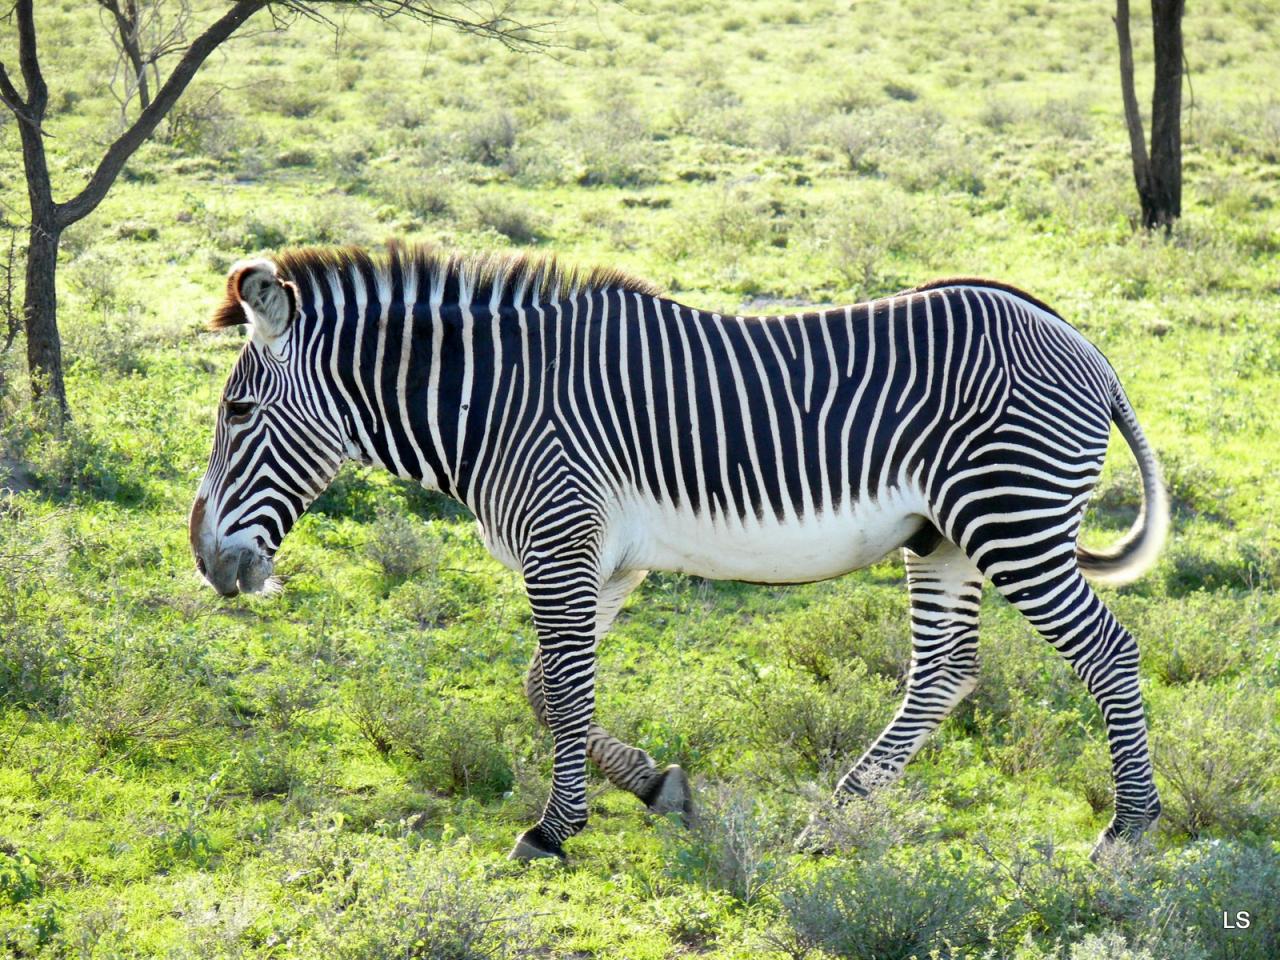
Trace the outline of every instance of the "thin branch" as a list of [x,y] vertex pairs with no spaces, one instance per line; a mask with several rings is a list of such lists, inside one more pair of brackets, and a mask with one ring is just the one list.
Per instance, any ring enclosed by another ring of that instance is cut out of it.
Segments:
[[[63,228],[83,218],[98,206],[130,156],[148,138],[177,101],[210,54],[244,24],[252,15],[266,8],[278,24],[296,16],[334,23],[323,9],[364,11],[384,21],[399,16],[430,24],[442,24],[467,34],[497,41],[514,50],[544,49],[551,44],[541,35],[552,23],[523,24],[513,18],[510,4],[449,3],[457,12],[446,11],[431,0],[238,0],[229,11],[211,25],[189,45],[165,82],[157,90],[152,101],[109,147],[87,185],[72,199],[56,206],[57,223]],[[172,51],[182,31],[176,26],[162,37],[153,53],[142,58],[153,66],[156,58]],[[24,3],[29,10],[31,0],[19,0],[19,14]],[[98,0],[107,9],[115,0]]]
[[1117,0],[1116,7],[1117,12],[1113,20],[1116,27],[1120,58],[1121,84],[1126,123],[1130,140],[1135,179],[1141,191],[1148,178],[1150,168],[1140,113],[1134,85],[1134,67],[1132,45],[1130,33],[1130,17],[1128,0]]
[[32,122],[26,111],[27,105],[25,101],[13,85],[3,64],[0,62],[0,100],[21,120],[29,124]]
[[449,4],[463,11],[461,15],[445,11],[429,0],[279,0],[271,6],[288,10],[309,19],[336,27],[331,17],[319,8],[330,7],[360,10],[383,20],[402,17],[425,23],[445,25],[460,32],[495,40],[512,50],[537,50],[549,47],[551,43],[540,35],[556,24],[555,20],[526,24],[515,19],[511,14],[513,6],[508,3],[500,5],[459,2]]
[[232,8],[194,40],[148,107],[110,146],[88,183],[74,198],[57,206],[58,225],[65,227],[81,219],[94,210],[104,197],[127,160],[147,138],[179,98],[208,56],[252,15],[267,6],[268,0],[238,0]]
[[8,252],[0,268],[0,274],[4,275],[0,283],[0,312],[5,320],[5,341],[2,350],[7,353],[23,326],[23,318],[21,309],[15,306],[15,264],[17,260],[17,226],[9,226],[10,242]]
[[147,83],[146,68],[140,47],[140,17],[135,3],[130,4],[127,11],[123,10],[117,0],[98,0],[99,4],[115,20],[116,32],[112,35],[113,45],[117,38],[119,49],[132,67],[134,82],[126,85],[121,105],[123,110],[136,92],[143,110],[150,104],[150,94]]
[[18,23],[20,65],[27,91],[25,105],[32,119],[37,123],[43,117],[48,98],[48,91],[39,64],[32,0],[18,0],[14,8]]

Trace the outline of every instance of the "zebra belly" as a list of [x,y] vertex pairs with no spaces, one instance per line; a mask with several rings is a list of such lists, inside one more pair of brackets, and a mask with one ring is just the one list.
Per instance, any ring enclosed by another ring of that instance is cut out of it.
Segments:
[[856,502],[847,508],[783,522],[770,515],[763,520],[727,521],[651,503],[630,507],[619,517],[608,538],[619,569],[645,569],[681,572],[713,579],[730,579],[764,583],[801,583],[831,578],[870,565],[904,543],[919,527],[922,504],[900,495],[867,502]]

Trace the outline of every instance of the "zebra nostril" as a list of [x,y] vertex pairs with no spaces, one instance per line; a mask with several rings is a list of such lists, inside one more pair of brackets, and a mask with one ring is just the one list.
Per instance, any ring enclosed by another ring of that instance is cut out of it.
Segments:
[[197,569],[202,576],[206,574],[206,564],[202,556],[197,555],[195,560]]

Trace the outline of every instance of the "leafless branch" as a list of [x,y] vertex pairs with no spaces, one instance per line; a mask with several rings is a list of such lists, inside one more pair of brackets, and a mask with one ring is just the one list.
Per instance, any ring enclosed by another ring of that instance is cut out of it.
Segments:
[[209,55],[250,17],[267,5],[267,0],[239,0],[191,43],[150,104],[124,132],[109,147],[87,185],[71,200],[58,205],[57,214],[60,225],[65,227],[83,218],[99,204],[129,157],[151,134],[159,122],[176,102]]
[[18,259],[17,242],[18,230],[17,226],[9,226],[9,240],[8,251],[0,265],[0,313],[5,323],[3,352],[8,352],[22,327],[22,308],[15,303],[15,265]]
[[1130,14],[1128,0],[1117,0],[1114,21],[1116,27],[1119,50],[1122,94],[1126,123],[1131,144],[1131,153],[1136,183],[1145,183],[1149,175],[1149,163],[1143,127],[1134,84],[1134,68],[1132,44],[1130,33]]
[[16,16],[19,42],[19,63],[26,90],[26,97],[20,95],[10,79],[3,63],[0,63],[0,97],[19,120],[28,126],[38,130],[48,99],[48,92],[39,64],[32,0],[17,0],[8,16]]

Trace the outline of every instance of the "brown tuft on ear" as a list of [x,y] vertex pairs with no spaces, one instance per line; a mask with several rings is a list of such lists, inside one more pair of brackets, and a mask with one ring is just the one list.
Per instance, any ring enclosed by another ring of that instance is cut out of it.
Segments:
[[215,312],[208,325],[215,330],[247,323],[253,324],[261,334],[269,338],[279,336],[287,329],[298,306],[296,286],[280,278],[275,264],[265,258],[235,263],[229,272],[224,301]]
[[232,269],[228,276],[225,295],[223,301],[215,311],[208,323],[209,330],[218,330],[247,323],[249,319],[240,298],[239,291],[241,276],[246,268]]

